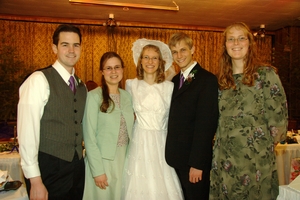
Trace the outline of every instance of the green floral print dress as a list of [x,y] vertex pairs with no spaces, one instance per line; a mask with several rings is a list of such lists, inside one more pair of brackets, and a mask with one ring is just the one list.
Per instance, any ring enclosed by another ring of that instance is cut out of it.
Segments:
[[241,200],[243,199],[252,200],[258,199],[263,200],[277,199],[278,191],[278,179],[275,152],[274,154],[275,143],[285,139],[288,119],[286,96],[279,78],[272,67],[261,67],[255,75],[256,79],[254,86],[250,87],[241,83],[244,74],[235,74],[234,78],[236,86],[236,90],[230,89],[224,90],[219,92],[219,106],[220,116],[214,146],[211,175],[210,200],[220,199]]

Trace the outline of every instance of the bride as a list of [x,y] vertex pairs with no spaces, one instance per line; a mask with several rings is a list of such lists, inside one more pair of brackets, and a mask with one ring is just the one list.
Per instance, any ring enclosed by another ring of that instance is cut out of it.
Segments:
[[165,68],[169,68],[172,64],[172,55],[167,45],[160,41],[143,39],[139,39],[133,45],[133,52],[135,64],[137,65],[137,78],[126,81],[126,89],[132,96],[134,109],[136,118],[132,140],[130,142],[125,167],[122,191],[122,199],[127,200],[139,200],[143,199],[152,200],[183,200],[182,191],[179,180],[174,169],[167,164],[165,160],[165,145],[167,130],[168,116],[173,88],[173,83],[169,81],[165,80]]

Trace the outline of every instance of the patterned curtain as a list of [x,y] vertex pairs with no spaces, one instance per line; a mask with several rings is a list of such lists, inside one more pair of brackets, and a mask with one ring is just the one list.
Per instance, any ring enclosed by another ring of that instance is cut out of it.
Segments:
[[[222,47],[222,33],[219,31],[188,30],[155,28],[125,27],[106,27],[95,25],[78,25],[82,32],[82,52],[81,57],[76,66],[76,74],[85,82],[89,80],[93,80],[100,85],[101,81],[101,75],[99,71],[99,64],[101,55],[108,51],[116,51],[123,58],[125,65],[123,86],[126,79],[135,77],[136,71],[132,56],[131,48],[133,43],[136,39],[143,38],[158,40],[168,43],[169,37],[174,33],[180,31],[184,32],[191,36],[194,42],[195,48],[194,58],[202,67],[215,74],[218,74],[218,61]],[[56,57],[52,50],[52,35],[55,29],[60,24],[53,23],[27,22],[8,20],[0,20],[0,37],[5,38],[10,38],[9,42],[16,50],[18,59],[24,63],[24,68],[33,71],[38,68],[42,68],[54,63]],[[263,39],[258,39],[258,50],[262,60],[267,63],[272,63],[272,36],[267,36]],[[178,73],[178,69],[175,65],[175,69]]]

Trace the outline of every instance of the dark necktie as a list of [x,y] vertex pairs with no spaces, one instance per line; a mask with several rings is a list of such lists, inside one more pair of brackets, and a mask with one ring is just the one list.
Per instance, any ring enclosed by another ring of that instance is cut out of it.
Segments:
[[184,77],[182,73],[181,72],[180,77],[179,90],[181,88],[184,82]]
[[76,89],[75,80],[73,76],[70,76],[69,81],[70,85],[69,86],[71,90],[72,90],[74,94],[76,93]]

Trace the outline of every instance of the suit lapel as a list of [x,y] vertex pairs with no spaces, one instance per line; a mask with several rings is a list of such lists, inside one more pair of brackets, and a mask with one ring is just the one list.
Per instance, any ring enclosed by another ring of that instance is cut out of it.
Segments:
[[[179,85],[180,73],[176,75],[174,82],[174,87],[177,87],[173,89],[175,90],[174,91],[172,99],[173,99],[185,92],[190,86],[192,84],[193,80],[189,83],[188,83],[186,79],[185,81],[180,89],[178,89]],[[200,65],[197,63],[194,67],[189,74],[191,74],[194,70],[198,70],[197,71],[196,73],[194,73],[196,77],[197,72],[199,72],[200,68]]]
[[78,84],[77,87],[81,87],[86,85],[81,81],[81,80],[75,73],[74,75],[76,80]]

